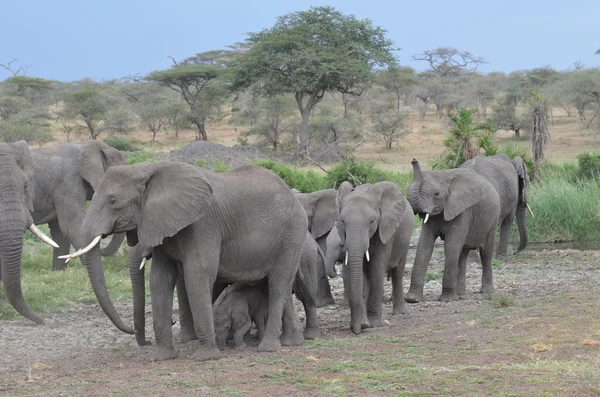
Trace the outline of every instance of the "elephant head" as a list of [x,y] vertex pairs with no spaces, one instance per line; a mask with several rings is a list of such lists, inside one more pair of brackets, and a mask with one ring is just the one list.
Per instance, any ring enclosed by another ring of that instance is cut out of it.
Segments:
[[25,230],[29,229],[38,237],[47,244],[58,247],[56,243],[42,233],[33,223],[32,217],[34,192],[33,163],[27,143],[23,140],[12,144],[0,143],[0,205],[0,220],[1,224],[0,237],[0,275],[5,286],[7,298],[16,311],[25,317],[39,324],[43,323],[43,319],[31,309],[24,299],[21,287],[21,264],[23,237]]
[[[130,246],[138,244],[146,249],[160,245],[165,238],[173,236],[181,230],[201,218],[205,213],[212,199],[212,188],[199,168],[188,164],[172,162],[160,162],[151,164],[145,163],[113,167],[109,168],[101,179],[92,199],[81,229],[84,242],[87,246],[70,255],[64,257],[68,259],[90,252],[82,258],[92,285],[101,306],[113,323],[122,331],[133,334],[133,329],[125,326],[116,311],[109,297],[104,277],[98,244],[102,238],[115,233],[126,232]],[[135,297],[138,290],[144,288],[142,277],[132,284]]]
[[213,318],[217,343],[220,350],[224,350],[226,345],[227,340],[233,338],[235,331],[244,328],[249,330],[251,326],[251,319],[248,304],[243,294],[229,291],[232,288],[226,288],[213,305]]
[[336,201],[337,191],[334,189],[326,189],[307,194],[294,191],[296,197],[302,205],[307,215],[309,223],[309,230],[315,240],[323,236],[332,230],[337,217]]
[[344,182],[340,186],[337,197],[338,216],[336,225],[339,236],[345,250],[345,262],[348,272],[348,294],[351,311],[351,328],[354,333],[360,333],[362,328],[369,326],[364,321],[366,314],[363,298],[363,270],[364,258],[368,263],[371,259],[369,249],[373,248],[373,254],[378,255],[378,250],[390,241],[400,225],[405,208],[405,202],[402,198],[402,192],[396,185],[390,182],[383,182],[361,185],[355,188],[348,182]]
[[414,172],[414,176],[408,190],[407,198],[414,212],[424,218],[426,224],[430,216],[435,216],[443,213],[444,220],[449,221],[455,218],[468,208],[476,204],[484,192],[483,187],[480,183],[473,182],[475,172],[469,169],[456,169],[443,171],[430,171],[422,172],[417,160],[413,159],[412,163]]

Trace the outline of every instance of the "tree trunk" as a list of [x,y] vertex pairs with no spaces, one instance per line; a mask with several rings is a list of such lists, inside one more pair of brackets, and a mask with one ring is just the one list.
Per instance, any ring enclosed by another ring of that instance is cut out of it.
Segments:
[[520,139],[520,128],[515,128],[514,130],[516,138],[519,139]]
[[309,142],[309,134],[308,127],[310,114],[310,110],[305,108],[304,111],[301,111],[301,117],[302,119],[299,131],[296,139],[297,143],[297,154],[301,161],[304,162],[306,161],[308,156]]

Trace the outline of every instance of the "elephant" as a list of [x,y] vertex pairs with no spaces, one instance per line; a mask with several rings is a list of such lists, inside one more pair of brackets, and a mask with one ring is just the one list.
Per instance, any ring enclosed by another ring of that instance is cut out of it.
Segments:
[[492,156],[479,155],[472,159],[465,162],[460,168],[471,169],[486,178],[495,187],[500,199],[500,213],[498,222],[501,226],[500,237],[495,257],[502,258],[506,257],[512,225],[516,215],[520,238],[520,242],[515,254],[527,247],[528,237],[526,222],[527,196],[526,192],[528,183],[527,168],[521,157],[515,157],[512,161],[505,153]]
[[[325,189],[310,193],[302,193],[293,188],[292,190],[304,208],[308,218],[309,226],[309,230],[324,254],[326,254],[327,245],[326,240],[334,226],[337,215],[336,203],[337,189]],[[319,268],[318,278],[317,301],[317,307],[322,307],[331,304],[335,304],[335,300],[332,295],[331,287],[323,269]]]
[[24,232],[28,229],[45,243],[57,248],[57,243],[43,233],[40,229],[35,226],[31,214],[35,192],[34,167],[29,147],[25,141],[19,141],[15,143],[0,143],[0,220],[1,224],[0,233],[0,280],[3,281],[8,301],[18,313],[37,324],[44,324],[44,319],[28,305],[23,295],[21,284],[21,264]]
[[[35,195],[33,202],[33,220],[36,225],[48,223],[52,238],[59,244],[60,248],[55,248],[53,254],[53,270],[64,270],[66,267],[65,260],[57,258],[68,253],[72,244],[76,249],[82,248],[80,231],[86,209],[86,201],[91,199],[104,172],[111,166],[126,164],[125,156],[116,149],[96,140],[90,140],[82,143],[72,143],[62,144],[52,147],[32,150],[31,155],[34,167]],[[125,238],[125,234],[114,235],[110,244],[101,251],[103,255],[114,254]]]
[[494,187],[488,180],[471,169],[463,168],[439,171],[421,171],[418,160],[412,159],[414,175],[408,190],[407,198],[415,214],[419,214],[423,221],[412,272],[409,290],[405,296],[405,300],[410,303],[416,303],[423,299],[424,277],[432,255],[435,241],[439,236],[444,242],[445,263],[441,294],[438,300],[445,301],[454,300],[465,294],[465,282],[466,262],[470,249],[479,249],[482,266],[482,293],[493,292],[492,261],[496,230],[500,212],[500,198]]
[[[350,327],[353,333],[358,334],[365,328],[383,326],[382,312],[383,294],[383,278],[386,271],[392,276],[393,292],[393,315],[407,312],[402,297],[402,280],[411,237],[414,227],[414,219],[413,210],[397,185],[390,182],[382,182],[360,185],[353,188],[349,182],[343,182],[339,188],[336,201],[338,210],[336,226],[345,255],[344,264],[347,268],[347,284],[351,315]],[[327,273],[332,274],[331,265],[327,265]],[[369,290],[363,295],[364,285]]]
[[262,340],[268,316],[268,296],[264,283],[253,285],[242,283],[235,283],[225,288],[213,305],[213,315],[217,342],[220,350],[224,350],[226,342],[232,336],[234,341],[234,345],[236,349],[246,348],[246,344],[245,340],[249,335],[251,328],[252,322],[256,323],[258,340]]
[[[258,347],[259,351],[278,351],[282,344],[297,345],[305,340],[298,326],[281,332],[283,308],[291,299],[292,285],[297,272],[308,225],[304,210],[283,180],[272,172],[257,166],[240,166],[221,174],[183,163],[165,161],[112,167],[103,174],[82,224],[82,234],[86,247],[64,257],[68,259],[85,254],[83,261],[100,305],[111,321],[122,331],[133,334],[134,330],[123,323],[109,297],[104,277],[98,244],[103,237],[126,231],[129,246],[152,247],[150,282],[153,324],[156,343],[153,347],[152,360],[175,359],[178,354],[173,347],[172,322],[173,291],[177,283],[180,308],[185,305],[183,312],[192,313],[189,321],[181,322],[181,333],[189,339],[197,338],[200,344],[192,357],[199,361],[221,358],[221,353],[216,344],[212,311],[211,289],[216,280],[228,283],[242,282],[253,283],[267,278],[269,299],[269,315],[264,337]],[[144,277],[132,278],[134,308],[140,304],[135,299],[144,292]],[[182,273],[184,282],[177,282]]]

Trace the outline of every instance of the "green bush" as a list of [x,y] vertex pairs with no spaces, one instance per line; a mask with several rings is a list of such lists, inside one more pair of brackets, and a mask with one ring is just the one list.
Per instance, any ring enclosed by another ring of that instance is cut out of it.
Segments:
[[120,151],[133,152],[140,150],[133,146],[130,142],[125,139],[121,137],[109,137],[103,140],[103,142],[109,146],[110,146]]
[[154,152],[142,151],[138,151],[133,153],[127,158],[127,164],[133,164],[145,162],[156,162],[156,155]]
[[327,184],[325,178],[316,172],[311,170],[301,170],[297,169],[291,165],[281,163],[271,160],[260,159],[253,162],[253,164],[267,169],[273,172],[283,179],[287,183],[290,188],[294,188],[304,193],[308,193],[323,189],[332,187],[332,184]]
[[600,178],[600,153],[595,153],[583,152],[578,155],[578,160],[580,173],[581,177],[589,179],[596,179]]
[[342,182],[347,181],[355,185],[367,183],[376,183],[382,181],[388,181],[396,183],[402,190],[406,194],[409,185],[412,179],[412,173],[403,174],[388,171],[377,168],[373,163],[362,161],[351,158],[337,163],[331,168],[325,178],[327,186],[337,188]]

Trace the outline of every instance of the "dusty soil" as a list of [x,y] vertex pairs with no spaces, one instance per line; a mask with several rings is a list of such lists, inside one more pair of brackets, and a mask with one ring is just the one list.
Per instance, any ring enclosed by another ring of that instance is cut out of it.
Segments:
[[[600,251],[548,250],[544,251],[526,251],[494,267],[496,293],[490,298],[479,294],[481,270],[477,263],[469,264],[466,299],[445,304],[436,300],[441,290],[442,257],[436,253],[429,269],[430,279],[425,288],[425,302],[409,305],[410,315],[391,317],[391,302],[386,302],[384,308],[385,327],[367,330],[357,337],[349,331],[349,308],[342,304],[341,279],[331,280],[338,304],[319,309],[319,319],[324,332],[322,338],[273,353],[259,353],[253,345],[239,352],[228,347],[222,360],[201,363],[190,360],[195,344],[175,345],[181,354],[177,360],[154,363],[148,361],[149,348],[138,348],[133,337],[119,332],[96,305],[75,305],[65,314],[46,316],[46,326],[33,326],[26,320],[0,322],[0,396],[49,396],[72,395],[101,396],[187,396],[191,395],[216,396],[415,395],[540,396],[600,396]],[[117,305],[126,322],[131,323],[131,306],[127,303]],[[408,261],[404,290],[408,287],[412,259]],[[386,296],[390,297],[390,285],[386,280]],[[151,315],[148,307],[148,326],[151,331]]]

